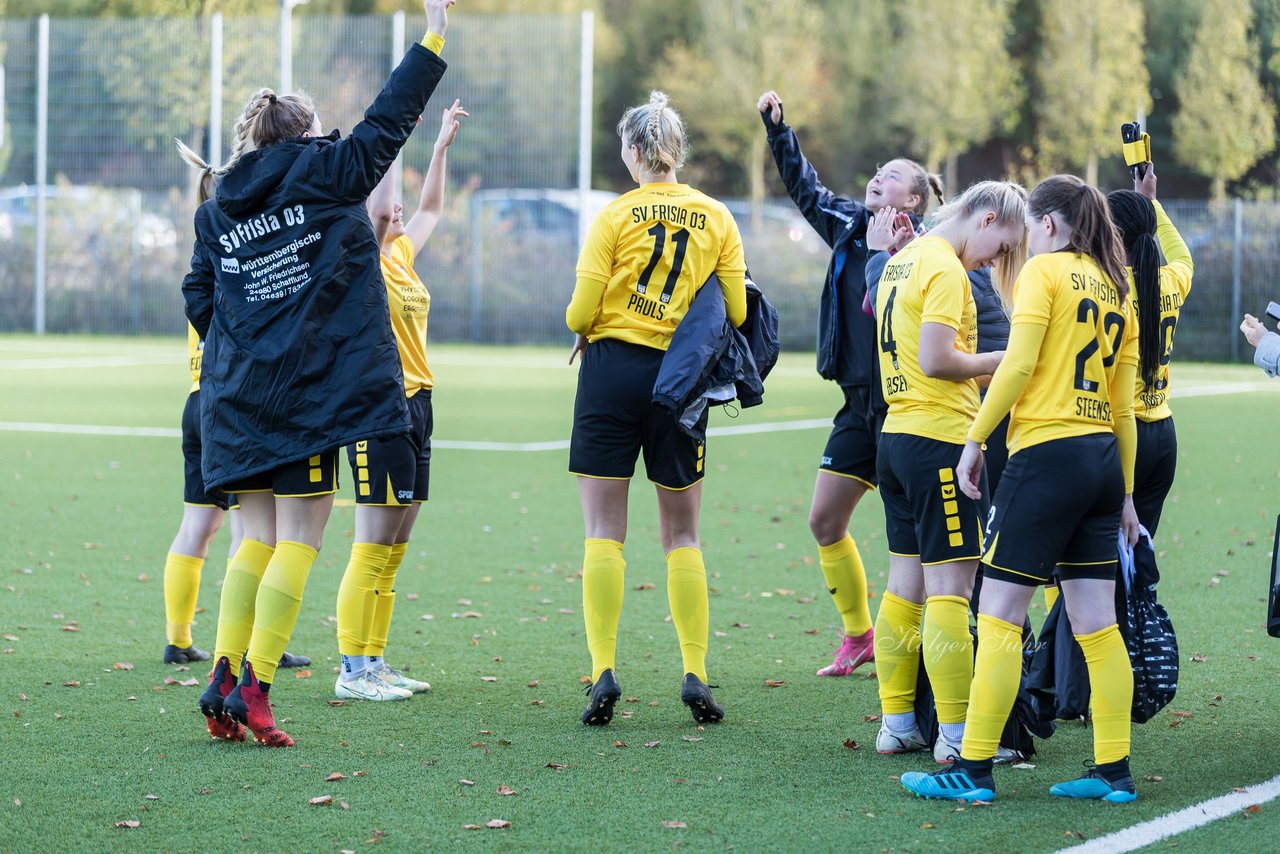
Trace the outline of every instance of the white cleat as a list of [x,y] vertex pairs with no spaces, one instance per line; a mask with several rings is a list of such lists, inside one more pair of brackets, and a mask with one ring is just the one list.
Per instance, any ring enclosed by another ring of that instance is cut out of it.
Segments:
[[[961,741],[950,742],[940,734],[933,748],[935,761],[939,764],[950,764],[961,754]],[[1026,757],[1020,752],[1002,745],[997,747],[997,752],[993,760],[993,764],[1008,764],[1020,762]]]
[[339,677],[335,685],[335,696],[340,699],[353,699],[377,701],[407,700],[413,695],[410,691],[394,686],[382,680],[378,675],[366,672],[349,681]]
[[431,690],[429,682],[413,679],[402,672],[387,665],[384,660],[379,666],[368,669],[365,674],[374,673],[383,681],[395,687],[414,693],[425,693]]
[[882,721],[876,740],[876,751],[881,754],[898,754],[924,751],[928,748],[917,728],[913,728],[909,733],[895,733]]

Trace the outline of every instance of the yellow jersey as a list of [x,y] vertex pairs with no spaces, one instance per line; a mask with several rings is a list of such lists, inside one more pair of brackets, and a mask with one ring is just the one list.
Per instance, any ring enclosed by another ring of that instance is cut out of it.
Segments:
[[[1189,250],[1159,203],[1155,202],[1158,240],[1168,264],[1159,269],[1160,303],[1160,358],[1154,384],[1150,387],[1145,387],[1140,368],[1135,390],[1134,413],[1136,418],[1146,422],[1159,421],[1172,415],[1168,402],[1170,390],[1170,377],[1169,364],[1180,310],[1190,291],[1194,268]],[[1138,316],[1136,293],[1132,291],[1134,317]],[[1132,270],[1129,279],[1132,286]]]
[[193,326],[189,322],[187,339],[189,367],[192,377],[192,385],[189,391],[191,393],[199,390],[204,342],[200,338]]
[[402,363],[406,396],[411,399],[418,391],[433,389],[433,377],[428,366],[426,351],[427,329],[431,298],[429,292],[414,270],[415,251],[412,240],[406,235],[402,235],[393,242],[390,254],[380,254],[381,269],[386,287],[391,322]]
[[1033,323],[1046,327],[1041,349],[1029,379],[1012,410],[1007,444],[1011,455],[1019,450],[1054,439],[1112,431],[1111,391],[1117,364],[1138,365],[1138,326],[1130,301],[1121,302],[1117,287],[1090,258],[1067,250],[1032,257],[1023,268],[1015,286],[1012,324]]
[[980,396],[976,380],[952,381],[928,377],[919,365],[920,334],[923,323],[939,323],[955,330],[954,349],[968,354],[977,353],[976,307],[967,273],[951,245],[941,237],[923,236],[914,240],[888,262],[878,285],[876,315],[879,331],[879,355],[882,389],[889,408],[882,432],[911,434],[960,445],[979,408]]
[[[664,350],[695,295],[713,272],[720,277],[728,305],[745,305],[745,292],[741,283],[746,270],[740,231],[725,205],[686,185],[674,183],[648,183],[614,200],[594,219],[577,263],[577,277],[604,285],[603,293],[585,335],[589,341],[611,338]],[[726,277],[737,281],[736,291],[730,292]]]

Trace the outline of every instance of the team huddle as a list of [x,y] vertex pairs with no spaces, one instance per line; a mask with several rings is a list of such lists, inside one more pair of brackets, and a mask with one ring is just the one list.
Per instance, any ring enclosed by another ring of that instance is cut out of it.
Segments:
[[[1001,743],[1023,675],[1023,626],[1037,586],[1068,615],[1092,683],[1093,761],[1083,778],[1052,786],[1052,795],[1125,803],[1138,797],[1129,765],[1133,672],[1114,606],[1118,549],[1155,533],[1174,476],[1176,437],[1169,405],[1169,354],[1194,270],[1189,250],[1159,204],[1149,150],[1135,169],[1135,188],[1104,194],[1074,176],[1053,176],[1029,190],[1007,181],[982,181],[946,202],[939,180],[909,158],[894,158],[878,169],[860,201],[828,191],[803,153],[775,92],[757,102],[770,149],[792,201],[833,251],[819,307],[817,370],[844,394],[817,472],[809,520],[823,576],[842,621],[843,639],[820,677],[841,677],[875,660],[881,707],[878,753],[932,753],[937,771],[901,775],[902,786],[923,797],[989,802],[997,796],[992,764],[1022,758],[1016,745]],[[395,598],[395,579],[430,481],[433,380],[425,351],[430,295],[413,266],[442,215],[447,151],[467,114],[457,100],[445,110],[419,204],[407,219],[395,195],[392,166],[440,80],[449,0],[426,0],[427,27],[349,137],[327,134],[306,97],[261,90],[247,104],[228,163],[210,167],[183,146],[183,156],[203,172],[192,269],[184,281],[194,385],[182,420],[187,471],[183,525],[166,561],[167,662],[215,662],[199,704],[214,738],[290,747],[294,741],[275,725],[269,698],[277,668],[294,663],[286,650],[338,487],[339,450],[345,446],[356,492],[355,540],[337,598],[338,699],[403,700],[431,688],[384,661]],[[637,187],[612,202],[594,219],[580,255],[565,322],[577,337],[568,362],[581,355],[568,468],[576,477],[584,519],[583,603],[592,674],[583,724],[607,726],[621,697],[615,650],[623,600],[629,483],[640,455],[655,488],[671,615],[682,655],[680,697],[697,723],[715,723],[726,716],[707,682],[708,588],[698,528],[709,405],[736,398],[751,406],[776,355],[776,315],[749,279],[739,230],[724,204],[677,180],[687,145],[684,122],[659,91],[619,121],[620,155]],[[191,631],[201,566],[226,507],[233,507],[233,536],[212,656],[193,646]],[[868,606],[866,572],[848,523],[863,494],[879,489],[889,550],[888,585],[874,619]],[[921,665],[932,690],[937,723],[917,719]]]

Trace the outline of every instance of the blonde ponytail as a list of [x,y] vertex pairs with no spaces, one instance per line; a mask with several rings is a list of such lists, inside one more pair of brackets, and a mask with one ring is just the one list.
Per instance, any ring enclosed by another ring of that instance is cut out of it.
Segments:
[[621,139],[629,146],[635,146],[640,149],[643,169],[651,174],[671,174],[683,167],[687,153],[686,128],[679,114],[669,106],[669,97],[663,92],[653,89],[648,103],[629,108],[618,123],[617,131]]
[[176,145],[183,160],[201,173],[197,194],[199,205],[213,197],[214,187],[214,168],[180,140],[175,138]]

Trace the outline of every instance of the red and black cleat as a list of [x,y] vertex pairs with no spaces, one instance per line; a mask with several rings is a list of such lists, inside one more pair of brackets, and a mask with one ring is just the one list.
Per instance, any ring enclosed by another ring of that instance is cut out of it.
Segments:
[[198,702],[200,710],[206,717],[208,731],[214,739],[233,741],[245,741],[245,733],[243,727],[224,713],[224,700],[236,686],[236,680],[231,668],[229,660],[224,656],[219,659],[210,675],[209,685],[201,695]]
[[275,726],[270,702],[255,675],[251,664],[246,661],[241,681],[226,697],[223,704],[224,711],[232,720],[244,725],[252,732],[256,741],[269,747],[289,747],[294,745],[293,739]]

